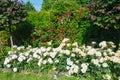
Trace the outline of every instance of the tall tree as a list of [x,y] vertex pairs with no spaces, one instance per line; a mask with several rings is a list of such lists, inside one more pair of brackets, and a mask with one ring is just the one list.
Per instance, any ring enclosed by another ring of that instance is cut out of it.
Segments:
[[28,11],[36,11],[34,7],[30,1],[28,1],[25,5],[25,9]]
[[107,29],[111,28],[120,29],[120,23],[119,25],[120,19],[120,0],[97,0],[99,1],[95,0],[94,1],[89,7],[90,14],[89,15],[91,16],[89,16],[94,25]]
[[12,30],[16,24],[20,23],[21,22],[26,20],[26,18],[25,18],[27,13],[26,12],[25,8],[24,10],[24,6],[23,2],[21,2],[17,0],[0,0],[0,28],[1,28],[9,32],[10,34],[11,47],[12,46],[13,46],[12,34]]

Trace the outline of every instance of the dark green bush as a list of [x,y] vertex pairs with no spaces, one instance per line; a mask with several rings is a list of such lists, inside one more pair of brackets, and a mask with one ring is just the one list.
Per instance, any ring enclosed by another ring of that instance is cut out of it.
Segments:
[[13,38],[14,44],[19,46],[22,45],[27,46],[31,44],[31,35],[33,31],[34,27],[29,21],[30,20],[26,21],[16,26],[18,27],[13,31],[12,35],[13,33]]
[[89,15],[87,17],[90,19],[91,27],[88,28],[83,38],[84,38],[86,44],[90,44],[93,41],[95,41],[99,43],[99,42],[104,41],[113,41],[117,46],[117,48],[120,40],[120,30],[119,32],[120,28],[120,24],[119,26],[120,18],[120,10],[119,8],[120,0],[114,0],[108,1],[110,0],[103,0],[105,1],[101,0],[94,0],[94,2],[93,2],[88,6],[87,6],[89,11]]
[[107,29],[113,28],[118,29],[120,28],[120,23],[119,25],[120,19],[120,0],[98,0],[93,2],[92,2],[90,6],[89,7],[90,12],[89,16],[93,23],[93,24],[101,27]]

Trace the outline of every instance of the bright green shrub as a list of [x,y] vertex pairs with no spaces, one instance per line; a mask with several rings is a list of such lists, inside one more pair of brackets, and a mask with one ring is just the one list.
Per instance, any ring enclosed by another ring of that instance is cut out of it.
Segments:
[[[33,41],[32,39],[34,46],[40,45],[38,43],[44,42],[45,43],[49,41],[53,40],[53,43],[54,41],[56,46],[63,38],[67,37],[71,39],[73,41],[77,41],[81,44],[84,43],[84,39],[83,36],[86,31],[90,25],[89,20],[88,20],[84,17],[87,16],[87,10],[85,8],[79,7],[81,8],[70,9],[66,12],[60,15],[56,15],[56,11],[54,10],[46,11],[42,11],[40,12],[38,18],[39,16],[39,20],[38,20],[40,24],[38,25],[40,26],[35,27],[33,34],[32,33]],[[34,22],[37,22],[36,19]],[[37,24],[39,23],[35,23]]]

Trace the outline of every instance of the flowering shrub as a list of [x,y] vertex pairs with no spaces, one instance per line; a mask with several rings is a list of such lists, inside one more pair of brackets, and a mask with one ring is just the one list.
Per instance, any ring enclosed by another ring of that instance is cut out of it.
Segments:
[[[89,29],[90,25],[89,20],[88,20],[84,17],[88,15],[88,10],[87,12],[86,8],[80,7],[77,8],[68,8],[68,10],[63,13],[58,15],[54,10],[47,11],[43,11],[36,15],[37,17],[32,17],[31,15],[32,19],[31,17],[31,22],[34,22],[35,27],[33,33],[31,35],[32,39],[31,40],[32,45],[34,46],[38,46],[42,44],[43,42],[45,43],[51,40],[53,40],[55,46],[58,45],[59,45],[60,41],[66,37],[70,38],[71,40],[71,42],[77,41],[78,42],[81,44],[83,44],[85,40],[84,39],[86,31]],[[37,26],[37,22],[39,23]],[[37,18],[39,17],[39,19],[36,19]],[[38,21],[34,21],[36,20],[38,20]],[[35,20],[33,19],[35,18]]]
[[[51,47],[52,42],[48,42],[48,45],[50,46],[44,46],[33,48],[30,46],[27,47],[21,46],[20,47],[14,46],[13,47],[8,53],[8,57],[5,58],[4,63],[5,67],[12,69],[15,72],[22,70],[35,70],[38,72],[46,71],[51,70],[55,70],[59,72],[65,72],[65,75],[86,76],[87,76],[90,74],[94,76],[95,78],[96,79],[101,80],[105,79],[106,80],[110,80],[116,78],[120,76],[119,71],[120,73],[120,51],[118,50],[117,52],[113,52],[113,50],[115,47],[114,43],[113,42],[109,42],[103,41],[98,45],[100,46],[99,48],[95,48],[91,46],[79,46],[77,42],[72,43],[68,42],[71,41],[67,38],[64,38],[58,47]],[[92,43],[95,45],[95,42]]]

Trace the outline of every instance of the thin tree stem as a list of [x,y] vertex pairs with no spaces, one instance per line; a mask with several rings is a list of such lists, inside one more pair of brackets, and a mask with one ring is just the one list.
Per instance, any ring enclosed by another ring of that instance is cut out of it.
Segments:
[[10,39],[11,47],[13,47],[13,39],[11,33],[10,35]]

